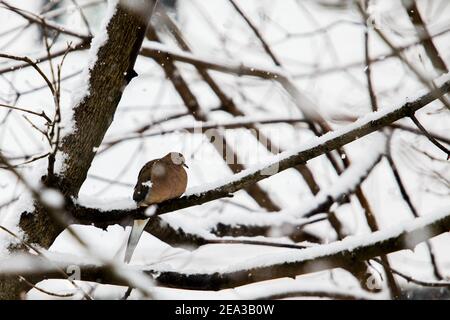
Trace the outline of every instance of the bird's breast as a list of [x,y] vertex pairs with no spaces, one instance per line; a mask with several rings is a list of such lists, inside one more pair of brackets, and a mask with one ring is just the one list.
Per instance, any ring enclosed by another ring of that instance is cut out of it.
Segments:
[[187,174],[183,167],[179,166],[167,166],[163,164],[158,163],[154,165],[152,173],[152,186],[151,190],[148,195],[147,202],[152,203],[159,203],[171,199],[180,197],[185,191],[187,186]]

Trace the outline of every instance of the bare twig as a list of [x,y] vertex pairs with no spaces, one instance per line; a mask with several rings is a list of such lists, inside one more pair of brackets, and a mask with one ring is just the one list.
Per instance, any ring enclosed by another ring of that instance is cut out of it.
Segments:
[[[377,98],[375,92],[374,85],[372,77],[372,63],[370,57],[370,49],[369,45],[370,39],[370,30],[368,25],[368,21],[366,19],[365,24],[364,35],[365,57],[366,64],[365,71],[366,76],[367,80],[368,90],[372,108],[372,111],[378,111],[378,105]],[[370,0],[365,0],[364,5],[364,10],[367,10]]]
[[406,12],[410,18],[416,29],[419,38],[423,38],[427,39],[423,41],[423,45],[426,52],[432,64],[439,73],[448,73],[449,71],[447,66],[435,45],[434,44],[426,24],[422,16],[418,6],[416,0],[409,0],[407,1],[403,0],[402,2]]
[[[414,278],[403,273],[395,269],[390,269],[393,271],[392,272],[408,281],[422,286],[431,287],[450,287],[450,282],[442,281],[434,282],[418,280],[419,279]],[[384,264],[380,259],[376,258],[375,258],[371,260],[373,260],[382,265],[384,265]]]
[[21,16],[30,22],[42,25],[44,21],[46,26],[47,27],[60,33],[66,34],[80,39],[85,41],[89,41],[91,40],[89,35],[81,34],[75,31],[71,30],[65,26],[61,26],[53,22],[48,21],[43,17],[41,17],[30,12],[13,6],[2,0],[0,3],[7,8]]
[[0,104],[0,107],[16,110],[39,116],[45,119],[48,124],[49,124],[52,122],[50,118],[46,115],[44,111],[38,112],[14,106],[2,104]]
[[428,132],[422,125],[413,113],[410,117],[411,119],[414,123],[433,144],[445,153],[447,154],[447,159],[450,159],[450,150],[448,149],[440,143],[430,134]]
[[23,277],[21,276],[19,276],[20,281],[22,281],[26,283],[29,287],[48,295],[60,298],[65,298],[72,297],[76,294],[72,292],[70,293],[66,293],[64,294],[52,292],[46,290],[30,282]]

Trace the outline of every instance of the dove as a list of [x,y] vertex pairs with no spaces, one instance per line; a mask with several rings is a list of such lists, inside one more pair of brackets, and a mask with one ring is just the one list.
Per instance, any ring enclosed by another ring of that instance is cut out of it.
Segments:
[[[181,153],[175,152],[171,152],[161,158],[152,160],[146,163],[139,172],[138,180],[134,189],[133,200],[136,202],[138,207],[149,207],[156,204],[161,203],[167,200],[180,197],[186,190],[188,178],[184,167],[188,168],[185,162],[185,158]],[[134,220],[133,226],[128,241],[124,259],[125,263],[129,263],[140,238],[147,223],[150,218],[142,220]]]

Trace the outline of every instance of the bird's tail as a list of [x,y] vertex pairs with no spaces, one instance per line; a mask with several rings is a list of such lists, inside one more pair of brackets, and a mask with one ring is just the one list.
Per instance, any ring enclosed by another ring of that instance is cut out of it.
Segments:
[[135,249],[137,245],[145,227],[149,219],[144,219],[146,220],[134,220],[134,221],[130,235],[128,239],[127,246],[126,248],[124,261],[125,263],[129,263],[131,259]]

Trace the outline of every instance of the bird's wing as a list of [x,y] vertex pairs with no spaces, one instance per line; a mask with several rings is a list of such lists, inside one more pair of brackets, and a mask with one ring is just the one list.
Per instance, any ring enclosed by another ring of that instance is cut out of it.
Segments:
[[140,171],[138,176],[138,180],[136,185],[134,189],[133,198],[134,201],[138,203],[142,202],[146,198],[148,194],[151,190],[151,182],[152,184],[151,178],[152,168],[157,159],[150,161],[146,164],[143,167]]

